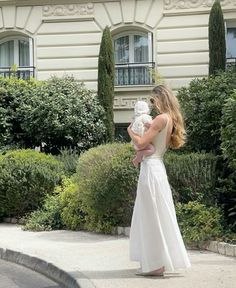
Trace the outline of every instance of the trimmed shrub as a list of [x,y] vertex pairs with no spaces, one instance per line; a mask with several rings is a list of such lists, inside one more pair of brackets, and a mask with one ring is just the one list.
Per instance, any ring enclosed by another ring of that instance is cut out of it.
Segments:
[[176,206],[176,211],[178,222],[185,244],[196,247],[200,247],[205,241],[212,240],[216,239],[222,236],[222,231],[223,231],[221,223],[222,221],[222,215],[220,209],[215,207],[207,207],[203,204],[198,203],[197,201],[193,201],[186,204],[178,203]]
[[217,161],[217,157],[212,154],[195,153],[181,154],[170,152],[166,154],[166,155],[164,160],[170,184],[172,188],[173,194],[175,201],[186,203],[190,201],[198,201],[205,204],[209,206],[216,204],[219,196],[215,188],[217,176],[216,167]]
[[76,181],[79,187],[79,197],[82,202],[82,209],[86,214],[86,229],[110,233],[115,226],[126,226],[130,225],[130,221],[132,214],[133,206],[136,193],[136,189],[138,174],[138,170],[134,168],[131,162],[134,155],[134,150],[130,144],[113,143],[113,144],[102,145],[91,149],[80,156],[77,169],[76,177]]
[[29,149],[27,150],[19,150],[6,152],[6,154],[0,156],[0,204],[2,216],[17,217],[23,216],[26,213],[35,210],[41,205],[45,195],[52,192],[57,184],[60,183],[63,171],[61,163],[52,156],[41,153]]
[[177,95],[183,109],[187,132],[187,141],[186,150],[193,152],[199,151],[212,152],[219,154],[221,151],[220,147],[221,143],[220,139],[221,137],[221,125],[222,109],[225,102],[232,93],[233,90],[236,89],[236,73],[232,71],[228,71],[216,75],[218,76],[201,79],[195,79],[191,81],[188,87],[180,89]]

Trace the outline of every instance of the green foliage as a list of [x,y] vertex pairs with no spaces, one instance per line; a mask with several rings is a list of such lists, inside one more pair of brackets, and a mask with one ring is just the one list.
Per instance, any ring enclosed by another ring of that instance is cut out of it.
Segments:
[[40,85],[40,82],[36,82],[35,80],[30,80],[26,81],[21,79],[11,78],[4,78],[0,77],[0,146],[11,145],[15,145],[18,143],[22,146],[27,145],[29,140],[22,130],[21,124],[21,120],[18,116],[18,110],[22,105],[23,101],[23,97],[30,97],[37,85]]
[[62,223],[61,215],[61,211],[62,207],[60,200],[59,194],[55,194],[51,195],[46,195],[45,200],[44,198],[44,203],[41,209],[34,211],[28,215],[25,219],[25,225],[23,226],[23,230],[40,231],[48,231],[65,228],[64,227]]
[[0,202],[1,212],[3,216],[16,217],[22,216],[26,213],[36,209],[40,206],[46,194],[51,193],[56,185],[60,182],[62,173],[63,173],[61,163],[55,160],[53,156],[47,155],[31,150],[16,150],[7,152],[3,155],[0,155]]
[[209,22],[209,75],[214,75],[220,70],[224,71],[225,70],[226,60],[226,51],[225,28],[225,24],[223,14],[219,0],[216,0],[213,5],[210,13]]
[[229,165],[232,169],[236,170],[236,91],[234,91],[234,93],[227,100],[224,106],[223,111],[222,120],[221,137],[222,141],[221,146],[223,154],[229,161]]
[[93,92],[85,88],[83,84],[74,79],[73,77],[66,76],[62,78],[53,77],[36,88],[30,97],[26,97],[22,106],[20,107],[19,116],[21,120],[21,126],[27,135],[31,140],[31,146],[39,146],[42,142],[46,143],[45,151],[56,153],[63,147],[71,147],[79,152],[86,150],[103,142],[105,133],[105,127],[102,120],[104,115],[104,111],[100,105],[96,96]]
[[187,132],[187,141],[186,150],[191,152],[198,151],[213,152],[219,154],[221,150],[220,148],[222,107],[223,107],[225,101],[236,87],[236,75],[234,71],[221,72],[218,76],[201,79],[195,79],[190,82],[189,86],[179,90],[178,97],[179,100],[183,109]]
[[66,76],[62,78],[53,77],[47,81],[41,82],[33,80],[25,80],[13,78],[8,79],[0,78],[0,147],[8,145],[18,145],[22,148],[33,148],[40,145],[44,142],[46,145],[44,149],[48,152],[59,153],[60,148],[64,147],[76,149],[78,153],[97,145],[103,143],[106,132],[106,129],[103,122],[104,112],[103,108],[99,104],[97,96],[91,91],[85,88],[83,84],[71,77]]
[[216,180],[217,179],[216,170],[217,157],[211,154],[195,153],[182,154],[172,153],[167,153],[164,159],[168,177],[170,183],[172,188],[173,195],[175,200],[183,203],[187,203],[190,201],[197,201],[205,204],[209,206],[216,204],[219,196],[215,188]]
[[217,238],[222,236],[222,224],[221,226],[222,219],[222,215],[220,209],[215,207],[206,207],[205,205],[201,204],[196,201],[193,201],[186,204],[178,203],[176,206],[176,211],[178,222],[185,244],[198,247],[206,241],[211,240],[217,239]]
[[133,166],[131,162],[134,152],[132,146],[128,144],[113,143],[113,144],[102,145],[91,149],[80,156],[77,169],[76,177],[76,181],[79,187],[79,197],[82,202],[82,209],[86,214],[86,229],[107,232],[111,232],[112,228],[119,225],[124,226],[130,225],[130,223],[136,190],[138,171]]
[[79,155],[77,151],[70,148],[67,148],[60,150],[60,154],[54,157],[62,163],[64,167],[64,171],[66,176],[70,176],[74,174],[76,172],[76,168],[79,157]]
[[64,178],[62,185],[57,187],[57,190],[60,194],[60,201],[63,208],[62,209],[61,213],[62,221],[66,228],[68,229],[75,230],[82,229],[84,228],[85,220],[86,213],[82,211],[81,206],[82,208],[82,202],[80,198],[79,189],[78,185],[75,183],[73,179],[66,178],[65,180]]
[[101,104],[104,108],[106,114],[104,122],[107,129],[107,133],[106,138],[107,141],[112,141],[114,138],[114,124],[113,120],[114,116],[113,113],[114,91],[114,66],[115,68],[114,61],[114,54],[112,42],[112,38],[109,27],[106,27],[103,32],[100,48],[98,64],[98,94],[99,100]]

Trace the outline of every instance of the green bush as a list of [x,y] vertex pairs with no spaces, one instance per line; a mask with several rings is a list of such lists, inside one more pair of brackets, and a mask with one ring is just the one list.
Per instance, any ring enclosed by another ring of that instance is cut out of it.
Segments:
[[222,236],[222,231],[223,231],[221,223],[222,221],[222,215],[220,209],[215,207],[206,207],[205,205],[201,204],[196,201],[193,201],[186,204],[178,203],[176,206],[176,211],[178,222],[185,244],[192,246],[199,247],[206,241],[216,239]]
[[79,187],[79,197],[82,202],[82,209],[86,214],[86,229],[105,232],[111,232],[112,228],[119,225],[124,226],[130,225],[130,221],[132,214],[137,182],[138,170],[134,168],[131,162],[134,155],[134,150],[130,144],[113,143],[113,144],[102,145],[91,149],[80,156],[78,163],[76,177],[76,181]]
[[37,209],[41,204],[46,194],[51,193],[56,185],[60,182],[63,171],[61,163],[59,161],[55,160],[53,156],[47,155],[29,149],[27,150],[23,150],[9,151],[4,154],[0,155],[0,206],[2,215],[12,217],[12,216],[19,217],[30,211]]
[[190,201],[198,201],[205,204],[209,205],[216,204],[219,196],[215,188],[216,180],[217,176],[216,173],[216,169],[217,157],[212,154],[195,153],[181,154],[170,152],[166,154],[164,161],[166,168],[169,181],[172,188],[173,195],[176,202],[188,203]]
[[64,228],[61,217],[61,211],[62,207],[59,194],[54,194],[52,195],[46,195],[42,208],[38,210],[34,211],[25,217],[25,225],[23,226],[23,230],[40,231],[48,231],[60,229]]
[[188,87],[180,89],[177,95],[183,109],[187,132],[187,141],[186,150],[193,152],[196,151],[200,151],[220,153],[220,147],[221,143],[220,139],[221,135],[221,125],[222,109],[225,102],[232,92],[236,87],[236,73],[232,71],[221,72],[218,76],[201,79],[195,79],[191,81]]
[[21,121],[21,126],[24,131],[31,140],[31,146],[39,146],[42,142],[45,143],[44,147],[44,151],[48,152],[57,153],[63,148],[71,148],[76,149],[79,153],[92,147],[102,143],[104,139],[106,130],[103,122],[104,112],[103,108],[99,104],[97,96],[90,90],[84,87],[84,85],[72,77],[67,76],[63,78],[54,77],[44,82],[34,90],[30,96],[24,99],[24,103],[19,109],[18,114]]
[[223,108],[222,122],[221,135],[222,142],[221,146],[223,153],[223,154],[229,161],[229,165],[232,169],[236,170],[236,91],[234,91],[234,93],[227,100]]
[[19,144],[22,146],[29,146],[30,139],[24,133],[21,126],[21,120],[18,115],[18,110],[23,104],[23,98],[30,98],[37,85],[41,83],[34,80],[27,80],[17,79],[13,77],[11,78],[4,78],[0,77],[0,147],[2,146]]
[[79,157],[79,155],[77,151],[72,149],[65,148],[65,149],[60,150],[60,154],[59,154],[56,156],[55,156],[57,160],[58,160],[63,163],[64,171],[66,176],[70,176],[74,174],[76,171],[77,164]]
[[58,191],[60,194],[60,200],[62,207],[61,215],[63,224],[67,229],[76,230],[82,229],[84,228],[86,212],[82,211],[82,202],[80,198],[79,189],[78,185],[75,183],[73,179],[69,179],[65,178],[63,182],[62,186],[57,187]]
[[84,85],[72,77],[66,76],[62,78],[53,77],[47,81],[23,80],[14,78],[6,79],[0,78],[0,147],[7,145],[18,145],[22,148],[32,148],[45,144],[44,151],[49,152],[58,153],[63,147],[76,149],[78,153],[97,145],[103,143],[106,133],[106,129],[103,122],[105,115],[104,110],[100,104],[97,97],[93,91],[86,89]]

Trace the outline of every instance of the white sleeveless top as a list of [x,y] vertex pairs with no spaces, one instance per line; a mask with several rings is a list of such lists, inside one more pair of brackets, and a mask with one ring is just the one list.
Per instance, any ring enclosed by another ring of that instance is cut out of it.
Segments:
[[150,159],[154,158],[163,159],[163,157],[167,149],[166,144],[166,139],[168,131],[169,123],[169,116],[166,115],[167,119],[167,121],[165,127],[159,132],[157,134],[153,140],[152,143],[154,146],[156,150],[155,151],[152,155],[145,157],[145,159]]

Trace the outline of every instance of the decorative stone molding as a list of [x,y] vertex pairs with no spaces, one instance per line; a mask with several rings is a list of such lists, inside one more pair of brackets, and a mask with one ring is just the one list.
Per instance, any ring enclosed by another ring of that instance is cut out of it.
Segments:
[[79,4],[59,5],[46,5],[42,7],[43,18],[47,20],[53,19],[74,18],[83,17],[81,18],[88,17],[93,17],[94,11],[94,4],[92,3],[89,3],[85,4]]
[[[207,8],[212,6],[215,0],[164,0],[164,9],[167,10],[177,10],[186,9],[203,8]],[[221,6],[223,7],[232,6],[236,8],[236,0],[221,0]]]
[[[201,14],[209,13],[210,10],[214,2],[214,0],[163,0],[164,2],[164,15],[179,15],[183,14],[188,15],[192,15],[191,14],[195,15],[196,13]],[[223,11],[229,11],[231,12],[236,11],[236,0],[221,0],[221,6]]]
[[148,97],[143,97],[121,96],[116,96],[114,100],[114,106],[113,106],[116,110],[120,109],[125,110],[123,109],[129,110],[133,109],[135,105],[136,102],[140,100],[147,101],[148,101]]

